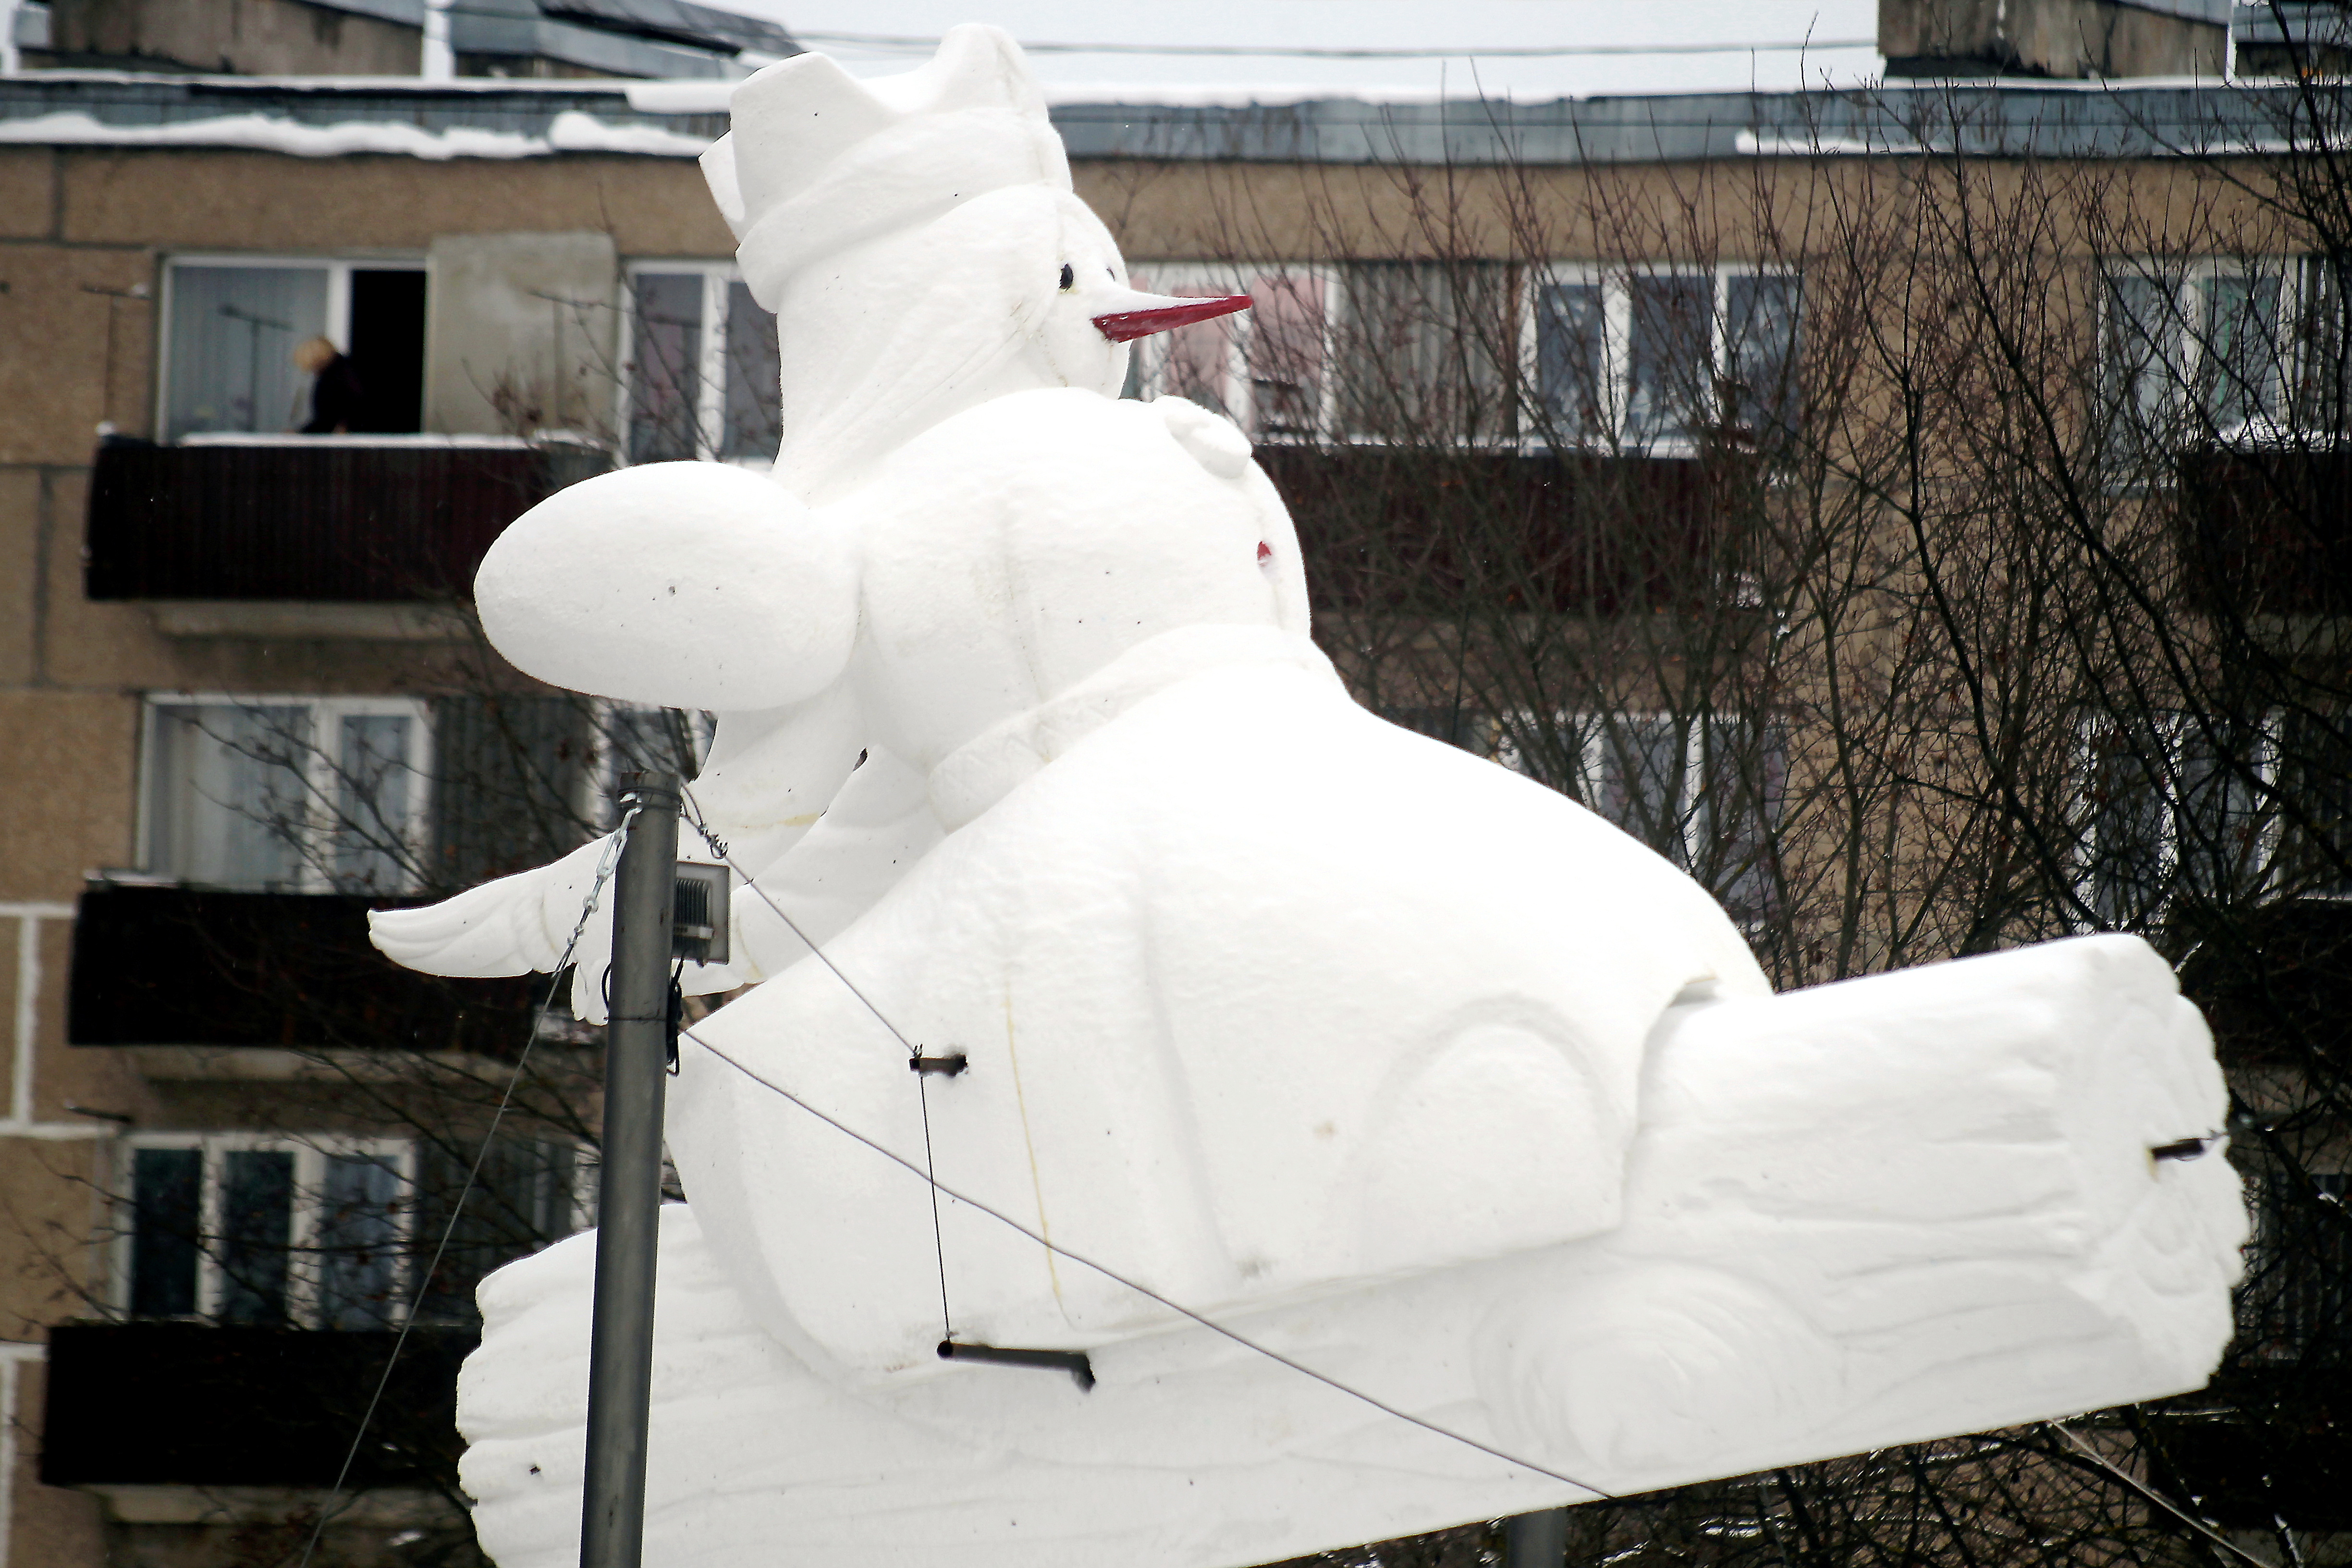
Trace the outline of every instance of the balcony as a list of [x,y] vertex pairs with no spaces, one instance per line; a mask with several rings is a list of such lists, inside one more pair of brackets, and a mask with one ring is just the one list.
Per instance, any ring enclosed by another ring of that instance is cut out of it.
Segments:
[[91,600],[395,603],[465,599],[482,555],[510,521],[548,495],[606,468],[610,459],[597,448],[506,437],[221,437],[167,447],[110,440],[96,454],[89,506],[86,586]]
[[70,1045],[106,1047],[272,1047],[304,1051],[394,1049],[510,1058],[530,1035],[542,978],[449,981],[398,969],[368,943],[364,910],[398,901],[349,895],[227,891],[174,887],[97,885],[81,894],[74,928],[68,1026]]
[[[44,1484],[64,1487],[331,1487],[398,1336],[394,1331],[331,1331],[171,1322],[68,1323],[50,1330],[40,1470]],[[409,1332],[345,1484],[352,1488],[451,1485],[462,1447],[454,1422],[456,1374],[478,1336],[474,1330],[417,1326]]]
[[2187,532],[2189,579],[2203,610],[2249,621],[2352,615],[2352,450],[2327,447],[2205,447],[2177,458],[2179,501]]
[[1732,539],[1740,508],[1757,504],[1759,475],[1753,460],[1735,454],[1705,458],[1476,451],[1452,453],[1371,447],[1266,446],[1256,454],[1293,514],[1319,609],[1454,616],[1465,610],[1617,616],[1644,610],[1692,611],[1731,603]]
[[2227,1413],[2185,1409],[2151,1411],[2147,1424],[2153,1480],[2189,1503],[2199,1515],[2230,1527],[2268,1532],[2281,1524],[2302,1530],[2336,1531],[2352,1529],[2352,1441],[2347,1441],[2339,1419],[2352,1411],[2352,1374],[2332,1368],[2298,1368],[2284,1373],[2224,1370],[2206,1394],[2188,1396],[2175,1405],[2222,1405]]

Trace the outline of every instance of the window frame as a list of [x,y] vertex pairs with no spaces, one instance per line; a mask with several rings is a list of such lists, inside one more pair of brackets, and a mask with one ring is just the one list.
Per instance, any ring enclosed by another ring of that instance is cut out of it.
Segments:
[[[1549,284],[1598,284],[1602,289],[1603,358],[1609,372],[1608,430],[1560,448],[1666,458],[1695,457],[1702,442],[1694,436],[1637,439],[1625,429],[1632,401],[1633,281],[1637,278],[1706,277],[1710,284],[1706,402],[1700,423],[1720,419],[1719,395],[1731,369],[1730,290],[1735,279],[1786,277],[1800,283],[1796,342],[1801,353],[1803,268],[1791,263],[1743,260],[1685,263],[1664,258],[1630,262],[1556,258],[1534,262],[1493,258],[1508,270],[1517,336],[1516,363],[1505,368],[1518,380],[1520,402],[1541,409],[1541,294]],[[1332,261],[1252,261],[1140,260],[1129,268],[1155,291],[1243,292],[1254,278],[1310,276],[1323,290],[1322,374],[1315,430],[1309,433],[1258,432],[1250,354],[1255,334],[1255,311],[1231,318],[1222,397],[1234,422],[1260,445],[1387,446],[1381,437],[1349,434],[1340,427],[1344,395],[1339,324],[1349,310],[1350,268],[1373,258]],[[1130,380],[1140,401],[1173,395],[1164,384],[1173,350],[1172,334],[1140,339]],[[1542,455],[1555,445],[1522,416],[1517,434],[1460,443],[1466,449]]]
[[[2184,813],[2191,809],[2180,787],[2189,759],[2184,743],[2198,725],[2197,713],[2171,709],[2137,716],[2131,722],[2146,721],[2160,752],[2160,762],[2164,773],[2157,781],[2165,821],[2157,843],[2155,879],[2160,892],[2136,918],[2146,925],[2166,919],[2180,894]],[[2084,933],[2106,931],[2098,880],[2103,858],[2096,836],[2102,731],[2124,724],[2115,713],[2097,713],[2082,717],[2076,727],[2077,776],[2084,782],[2071,822],[2070,885],[2079,910],[2075,924]],[[2283,752],[2282,713],[2263,714],[2253,771],[2252,812],[2256,819],[2256,835],[2246,882],[2238,891],[2259,901],[2274,894],[2284,850],[2284,823],[2276,804]],[[2233,772],[2222,783],[2225,790],[2240,787]]]
[[702,281],[700,345],[698,356],[694,460],[723,462],[763,471],[774,466],[776,452],[721,457],[726,439],[728,323],[730,287],[745,281],[740,266],[732,259],[700,258],[637,258],[624,262],[614,430],[617,456],[624,466],[634,464],[631,436],[637,365],[639,278],[647,274],[698,274]]
[[[160,434],[171,427],[170,385],[178,292],[175,275],[183,268],[296,268],[328,272],[324,334],[341,353],[351,351],[352,274],[356,271],[431,271],[427,259],[415,252],[391,252],[383,256],[341,252],[328,256],[272,252],[244,254],[209,251],[169,254],[160,258],[161,299],[156,322],[152,429]],[[429,311],[431,284],[427,279]]]
[[[1222,396],[1231,419],[1254,443],[1276,446],[1314,445],[1335,441],[1339,410],[1338,321],[1345,312],[1347,300],[1346,263],[1268,261],[1264,263],[1184,260],[1130,263],[1130,277],[1140,277],[1152,293],[1171,294],[1192,289],[1205,294],[1246,292],[1253,278],[1301,277],[1313,279],[1322,289],[1323,305],[1319,349],[1322,367],[1312,432],[1259,431],[1251,353],[1256,332],[1255,311],[1242,311],[1217,321],[1228,323]],[[1173,395],[1162,384],[1174,353],[1175,333],[1158,333],[1136,341],[1130,375],[1140,402]]]
[[[243,1131],[129,1132],[117,1141],[113,1237],[109,1247],[108,1304],[123,1321],[218,1322],[224,1306],[227,1279],[220,1258],[228,1153],[247,1152],[289,1152],[293,1157],[288,1229],[287,1323],[301,1329],[319,1329],[323,1264],[318,1251],[329,1160],[337,1156],[388,1160],[397,1172],[401,1195],[394,1212],[395,1248],[404,1275],[415,1250],[417,1159],[413,1140],[336,1134],[281,1134]],[[200,1152],[194,1312],[185,1318],[131,1318],[136,1216],[133,1170],[138,1150],[196,1150]],[[405,1320],[414,1291],[400,1290],[382,1328],[399,1328]]]
[[[134,848],[139,867],[182,882],[175,871],[155,867],[155,805],[161,710],[168,707],[189,706],[253,709],[301,706],[310,711],[313,737],[303,771],[306,810],[299,852],[299,870],[293,886],[244,889],[319,894],[338,892],[327,868],[335,825],[325,803],[332,800],[339,764],[331,748],[319,738],[345,717],[397,716],[410,718],[409,798],[404,848],[412,866],[420,864],[429,851],[435,752],[432,705],[428,699],[401,696],[336,696],[151,690],[142,694]],[[400,887],[374,890],[389,897],[415,890],[417,885],[412,877]]]
[[[1606,429],[1579,443],[1560,443],[1563,449],[1619,452],[1662,458],[1685,458],[1696,455],[1702,442],[1695,436],[1641,437],[1626,427],[1632,410],[1633,283],[1636,279],[1707,278],[1710,283],[1709,345],[1703,407],[1693,411],[1699,426],[1722,419],[1721,393],[1731,371],[1730,291],[1734,279],[1744,278],[1787,278],[1798,281],[1800,304],[1792,348],[1801,353],[1803,268],[1793,264],[1748,261],[1683,262],[1664,258],[1629,262],[1555,259],[1523,266],[1520,279],[1520,377],[1524,399],[1550,420],[1541,383],[1541,295],[1549,285],[1598,286],[1601,289],[1602,360],[1608,373]],[[1538,433],[1521,436],[1521,448],[1539,453],[1553,445]]]
[[[2140,254],[2100,258],[2095,264],[2100,285],[2097,309],[2099,390],[2111,448],[2117,440],[2111,428],[2124,411],[2128,390],[2116,379],[2126,362],[2117,285],[2128,281],[2168,284],[2172,323],[2178,330],[2168,422],[2194,417],[2212,440],[2239,448],[2281,443],[2305,433],[2296,398],[2313,346],[2306,324],[2317,258],[2307,253],[2279,252],[2241,256],[2210,253],[2179,256]],[[2280,280],[2276,331],[2277,416],[2257,415],[2234,426],[2222,426],[2202,380],[2210,337],[2211,285],[2221,279],[2274,277]],[[2181,449],[2176,441],[2162,448],[2167,453]]]

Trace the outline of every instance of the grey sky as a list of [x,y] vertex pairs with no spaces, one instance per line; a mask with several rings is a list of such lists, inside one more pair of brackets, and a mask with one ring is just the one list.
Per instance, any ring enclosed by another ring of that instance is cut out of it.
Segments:
[[[1134,96],[1231,99],[1350,93],[1374,97],[1507,96],[1525,100],[1601,93],[1790,88],[1827,78],[1844,84],[1876,74],[1881,61],[1866,42],[1874,34],[1876,0],[1164,0],[1152,5],[1107,5],[1094,0],[721,0],[736,8],[771,16],[860,74],[908,68],[928,54],[927,48],[846,41],[830,34],[931,38],[959,21],[988,21],[1005,27],[1025,43],[1105,43],[1167,47],[1169,54],[1032,51],[1033,63],[1051,96],[1065,100],[1124,90]],[[1174,53],[1186,45],[1275,48],[1446,50],[1436,58],[1343,58]],[[1800,44],[1811,37],[1816,47],[1749,52],[1517,56],[1479,51],[1557,47],[1688,50],[1693,45]]]

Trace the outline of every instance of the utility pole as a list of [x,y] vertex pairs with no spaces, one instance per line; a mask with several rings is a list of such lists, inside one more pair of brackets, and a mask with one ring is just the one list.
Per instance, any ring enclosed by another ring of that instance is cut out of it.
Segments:
[[1570,1510],[1562,1507],[1510,1517],[1504,1521],[1505,1547],[1503,1554],[1505,1568],[1561,1568],[1566,1555]]
[[616,875],[583,1524],[581,1568],[639,1568],[642,1550],[663,1123],[676,895],[678,787],[674,774],[646,772],[622,800],[635,815],[629,820]]

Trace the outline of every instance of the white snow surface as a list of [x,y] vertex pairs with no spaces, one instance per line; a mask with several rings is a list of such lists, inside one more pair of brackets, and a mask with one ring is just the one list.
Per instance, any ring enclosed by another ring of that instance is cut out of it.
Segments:
[[[875,1560],[932,1568],[1105,1562],[1224,1568],[1606,1492],[1642,1489],[2180,1391],[2201,1383],[2226,1341],[2243,1215],[2225,1161],[2154,1162],[2151,1148],[2218,1131],[2225,1106],[2203,1024],[2146,943],[2095,938],[1776,997],[1727,915],[1684,873],[1570,799],[1360,709],[1313,643],[1296,531],[1239,430],[1190,403],[1116,401],[1127,358],[1091,319],[1150,304],[1038,136],[1045,108],[1003,35],[963,29],[925,72],[880,92],[796,60],[740,88],[736,130],[705,165],[761,296],[779,303],[786,428],[773,477],[709,463],[633,468],[561,491],[507,531],[476,585],[485,631],[521,669],[562,687],[720,713],[685,844],[738,868],[733,962],[688,973],[693,992],[756,987],[697,1025],[669,1102],[668,1143],[692,1205],[665,1226],[647,1563],[703,1568]],[[590,1249],[583,1237],[495,1275],[459,1398],[480,1536],[504,1568],[575,1555]],[[387,954],[444,974],[553,969],[605,855],[603,842],[432,908],[371,917]],[[1091,1354],[1099,1383],[937,1357],[941,1338]],[[610,925],[592,919],[577,958],[574,1008],[599,1016]],[[1204,1317],[1390,1406],[1385,1412],[1212,1330]],[[952,1079],[910,1073],[908,1053],[967,1058]],[[874,203],[844,203],[844,171],[878,171]]]
[[[2191,1163],[2151,1161],[2147,1147],[2221,1116],[2226,1100],[2203,1025],[2160,959],[2137,938],[2093,937],[1790,994],[1671,1007],[1648,1037],[1621,1222],[1589,1238],[1212,1317],[1249,1344],[1187,1321],[1097,1346],[1090,1394],[1056,1373],[961,1363],[876,1375],[770,1330],[740,1286],[734,1230],[696,1201],[663,1211],[645,1561],[681,1568],[810,1568],[851,1558],[904,1568],[1231,1568],[1448,1525],[2158,1397],[2200,1385],[2231,1330],[2229,1292],[2246,1225],[2234,1175],[2218,1149]],[[504,1568],[553,1568],[576,1561],[593,1235],[572,1238],[484,1281],[485,1339],[459,1381],[465,1483],[482,1542]],[[698,1098],[745,1084],[776,1108],[775,1142],[851,1140],[691,1047],[679,1083]],[[909,1215],[877,1243],[922,1226],[928,1202],[920,1176],[873,1162]],[[776,1038],[761,1070],[796,1093],[823,1088]],[[1152,1236],[1134,1232],[1099,1260],[1148,1276]],[[812,1251],[791,1260],[795,1277],[860,1260]],[[982,1083],[979,1069],[934,1091],[934,1108]],[[1100,1279],[1066,1253],[1052,1264],[1066,1282]]]

